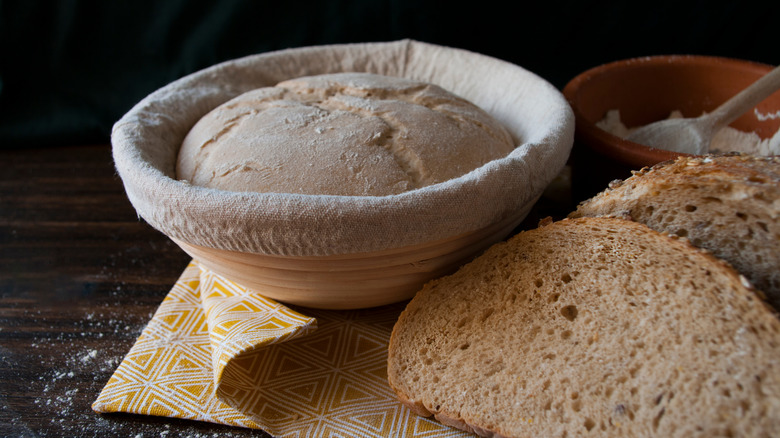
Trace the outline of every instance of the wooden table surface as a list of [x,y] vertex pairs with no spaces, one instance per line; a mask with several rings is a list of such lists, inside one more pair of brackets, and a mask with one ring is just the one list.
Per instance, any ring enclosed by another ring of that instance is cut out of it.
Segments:
[[[126,414],[96,414],[90,406],[191,258],[166,237],[138,218],[114,170],[109,145],[86,146],[22,150],[0,150],[0,344],[0,436],[107,436],[146,437],[267,436],[263,432],[199,422]],[[533,225],[540,215],[538,206],[523,226]]]
[[207,423],[125,414],[96,414],[90,406],[189,261],[189,257],[166,237],[138,218],[114,170],[109,145],[0,151],[2,170],[0,174],[0,437],[57,436],[79,437],[268,436],[262,432]]

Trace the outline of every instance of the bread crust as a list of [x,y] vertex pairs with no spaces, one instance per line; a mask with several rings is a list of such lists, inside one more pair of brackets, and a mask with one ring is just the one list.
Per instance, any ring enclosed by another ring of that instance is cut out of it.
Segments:
[[424,417],[433,417],[442,424],[484,437],[493,438],[510,438],[495,431],[487,429],[471,423],[457,415],[445,411],[433,412],[429,410],[420,402],[410,400],[400,391],[396,390],[397,396],[400,402],[416,415]]
[[732,153],[699,157],[683,157],[642,169],[626,180],[613,182],[610,187],[592,198],[581,203],[569,217],[609,215],[625,215],[656,230],[685,237],[695,245],[729,262],[763,292],[774,307],[780,309],[780,157],[764,157]]

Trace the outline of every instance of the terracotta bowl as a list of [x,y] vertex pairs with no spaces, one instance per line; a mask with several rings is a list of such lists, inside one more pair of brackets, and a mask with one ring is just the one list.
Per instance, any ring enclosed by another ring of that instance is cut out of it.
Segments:
[[[425,282],[451,272],[514,230],[567,161],[574,137],[574,115],[560,91],[544,80],[518,66],[480,54],[407,40],[387,43],[371,43],[298,48],[255,55],[213,66],[174,82],[146,97],[115,124],[112,136],[114,159],[130,200],[140,217],[169,237],[205,267],[268,298],[295,305],[335,309],[363,308],[388,304],[411,298]],[[506,127],[518,146],[509,154],[453,180],[397,195],[380,197],[323,196],[276,193],[240,193],[195,186],[175,178],[175,163],[181,141],[196,121],[211,109],[241,93],[296,77],[342,71],[361,71],[407,77],[439,85],[482,107]]]
[[[596,123],[604,118],[607,111],[618,108],[623,123],[630,128],[667,118],[672,110],[680,110],[685,117],[695,117],[712,110],[773,68],[769,65],[729,58],[685,55],[668,55],[621,60],[589,69],[574,78],[562,89],[575,114],[576,122],[575,145],[572,154],[572,176],[582,198],[604,189],[611,179],[628,177],[631,171],[677,157],[678,153],[650,147],[624,140],[597,127]],[[780,117],[761,119],[751,110],[730,125],[745,132],[754,132],[763,138],[771,137],[780,127]],[[780,92],[777,92],[755,107],[760,114],[776,114],[780,109]]]

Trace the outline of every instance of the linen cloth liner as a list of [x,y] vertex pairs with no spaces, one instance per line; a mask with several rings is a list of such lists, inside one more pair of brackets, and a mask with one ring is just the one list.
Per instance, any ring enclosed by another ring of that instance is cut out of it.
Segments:
[[394,324],[404,304],[362,310],[338,311],[306,309],[316,320],[265,298],[201,267],[194,260],[185,270],[93,404],[93,409],[100,413],[122,412],[196,420],[249,428],[260,428],[275,436],[446,437],[471,436],[466,433],[413,414],[398,401],[386,380],[387,344]]
[[[544,80],[518,66],[480,54],[408,40],[385,43],[369,43],[298,48],[250,56],[216,65],[178,80],[144,98],[115,124],[112,135],[114,159],[130,200],[141,217],[168,236],[196,245],[245,252],[284,256],[323,256],[378,251],[443,239],[481,229],[512,215],[534,200],[565,164],[573,141],[574,115],[560,92]],[[195,186],[175,179],[175,161],[181,141],[194,123],[214,107],[244,92],[294,77],[345,71],[360,71],[407,77],[440,85],[482,107],[508,129],[518,147],[505,158],[495,160],[457,179],[392,196],[360,197],[230,192]]]

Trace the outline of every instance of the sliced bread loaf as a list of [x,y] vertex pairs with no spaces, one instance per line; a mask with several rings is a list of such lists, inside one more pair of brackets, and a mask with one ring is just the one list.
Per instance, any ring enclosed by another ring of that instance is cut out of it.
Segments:
[[388,378],[399,399],[416,413],[485,436],[521,437],[632,436],[769,436],[780,430],[780,321],[730,266],[680,239],[675,239],[630,220],[603,217],[562,220],[518,235],[495,246],[456,273],[428,283],[409,304],[396,323],[389,343]]
[[613,183],[609,189],[582,203],[569,217],[624,214],[657,230],[685,237],[694,244],[727,261],[764,292],[772,305],[780,310],[780,157],[760,157],[745,155],[725,155],[700,158],[684,157],[639,171],[625,181]]

